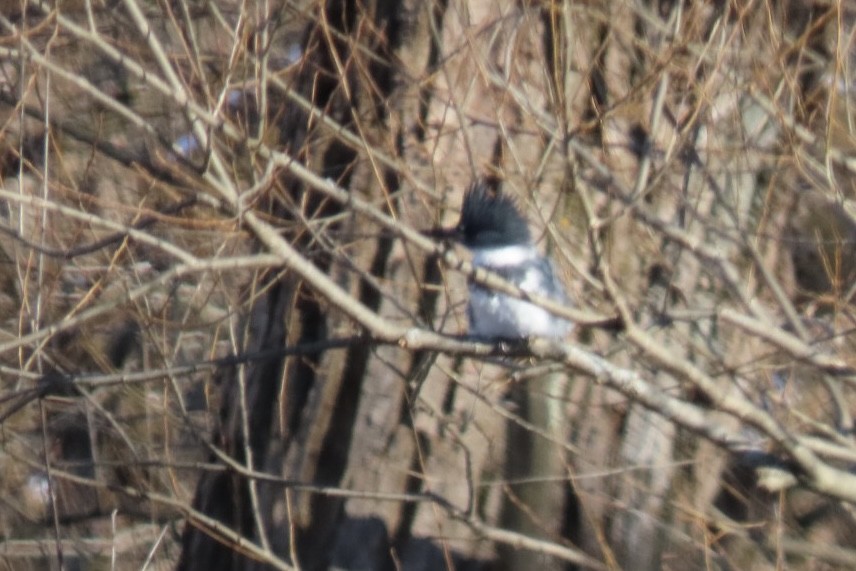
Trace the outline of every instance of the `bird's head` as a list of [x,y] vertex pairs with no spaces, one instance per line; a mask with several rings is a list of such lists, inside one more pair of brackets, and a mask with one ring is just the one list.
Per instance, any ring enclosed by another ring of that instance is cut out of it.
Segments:
[[516,203],[511,197],[494,192],[482,181],[476,181],[465,194],[458,224],[452,229],[436,231],[430,233],[436,237],[452,238],[469,248],[484,248],[531,244],[531,236],[527,223]]

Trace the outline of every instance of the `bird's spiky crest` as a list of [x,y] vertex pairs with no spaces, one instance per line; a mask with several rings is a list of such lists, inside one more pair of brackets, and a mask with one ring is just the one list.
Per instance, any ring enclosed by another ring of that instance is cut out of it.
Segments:
[[468,190],[464,197],[460,219],[457,229],[463,244],[469,247],[496,247],[519,244],[530,244],[531,237],[527,223],[514,199],[506,195],[492,192],[484,181],[478,179]]

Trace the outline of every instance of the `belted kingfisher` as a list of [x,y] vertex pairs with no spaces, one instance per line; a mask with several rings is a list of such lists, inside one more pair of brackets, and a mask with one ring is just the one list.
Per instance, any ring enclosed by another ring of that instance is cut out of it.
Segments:
[[[455,228],[433,233],[438,236],[447,236],[460,242],[472,252],[474,266],[490,270],[526,292],[543,296],[564,304],[571,303],[564,288],[557,278],[549,259],[541,255],[532,243],[530,232],[525,219],[512,198],[491,191],[483,181],[476,181],[465,194],[460,219]],[[518,338],[531,336],[564,337],[574,328],[571,322],[553,315],[546,310],[527,301],[494,291],[471,281],[469,287],[468,319],[470,335],[483,338]]]

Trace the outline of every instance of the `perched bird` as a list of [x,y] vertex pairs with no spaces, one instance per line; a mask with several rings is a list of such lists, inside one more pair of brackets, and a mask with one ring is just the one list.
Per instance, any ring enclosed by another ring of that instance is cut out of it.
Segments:
[[[550,260],[540,254],[532,242],[531,235],[525,219],[512,198],[491,191],[483,181],[477,181],[465,194],[459,223],[453,229],[440,231],[434,235],[449,237],[461,243],[473,253],[473,266],[489,269],[526,292],[543,296],[564,304],[570,303],[564,288],[557,278]],[[532,336],[563,337],[571,331],[572,324],[527,301],[494,291],[471,281],[469,288],[468,318],[470,335],[483,338],[518,338]]]

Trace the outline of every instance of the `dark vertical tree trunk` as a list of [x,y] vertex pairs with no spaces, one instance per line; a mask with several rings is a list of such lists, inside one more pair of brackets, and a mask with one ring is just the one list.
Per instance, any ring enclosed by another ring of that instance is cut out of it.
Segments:
[[[248,351],[275,351],[289,344],[304,345],[326,341],[333,330],[350,331],[353,341],[347,350],[306,354],[293,358],[273,358],[246,368],[246,393],[254,469],[281,474],[285,478],[335,488],[341,485],[348,464],[358,407],[373,348],[360,339],[360,333],[331,312],[287,270],[280,276],[271,275],[249,317],[245,343]],[[413,127],[419,107],[401,108],[400,101],[389,97],[393,91],[413,90],[412,83],[397,76],[395,53],[404,39],[426,23],[422,16],[429,11],[420,4],[405,7],[394,1],[362,2],[328,2],[305,34],[304,48],[308,60],[296,90],[348,129],[367,138],[367,143],[391,138],[402,141],[414,135],[389,130],[403,118]],[[336,536],[344,529],[356,537],[365,531],[346,523],[342,497],[296,491],[290,494],[289,518],[272,518],[274,510],[285,511],[286,498],[280,485],[259,485],[261,517],[252,518],[249,484],[244,477],[228,472],[203,476],[193,506],[254,541],[264,532],[276,554],[287,559],[295,553],[302,569],[325,569],[336,554],[337,541],[347,546],[352,538]],[[286,109],[279,121],[283,147],[323,175],[362,196],[387,196],[397,190],[400,181],[391,173],[376,178],[376,171],[367,171],[366,158],[353,148],[330,138],[300,110]],[[317,248],[310,233],[298,232],[294,238],[301,251],[332,275],[365,306],[378,311],[383,299],[371,279],[385,276],[393,242],[391,235],[363,236],[351,263],[367,269],[369,278],[361,279],[333,263],[329,253]],[[182,569],[240,569],[253,565],[235,549],[188,525],[183,542]],[[285,221],[295,220],[286,203],[306,204],[302,214],[310,221],[335,216],[343,210],[303,187],[301,182],[285,174],[277,187],[291,202],[272,197],[270,212]],[[238,463],[245,464],[244,446],[236,371],[223,371],[225,395],[219,440]],[[346,222],[334,227],[341,235],[365,235],[367,230]],[[385,540],[378,545],[381,560],[386,557]],[[376,526],[369,521],[366,529],[376,536]],[[396,200],[386,202],[394,215]],[[418,94],[410,94],[410,100],[418,104]]]

